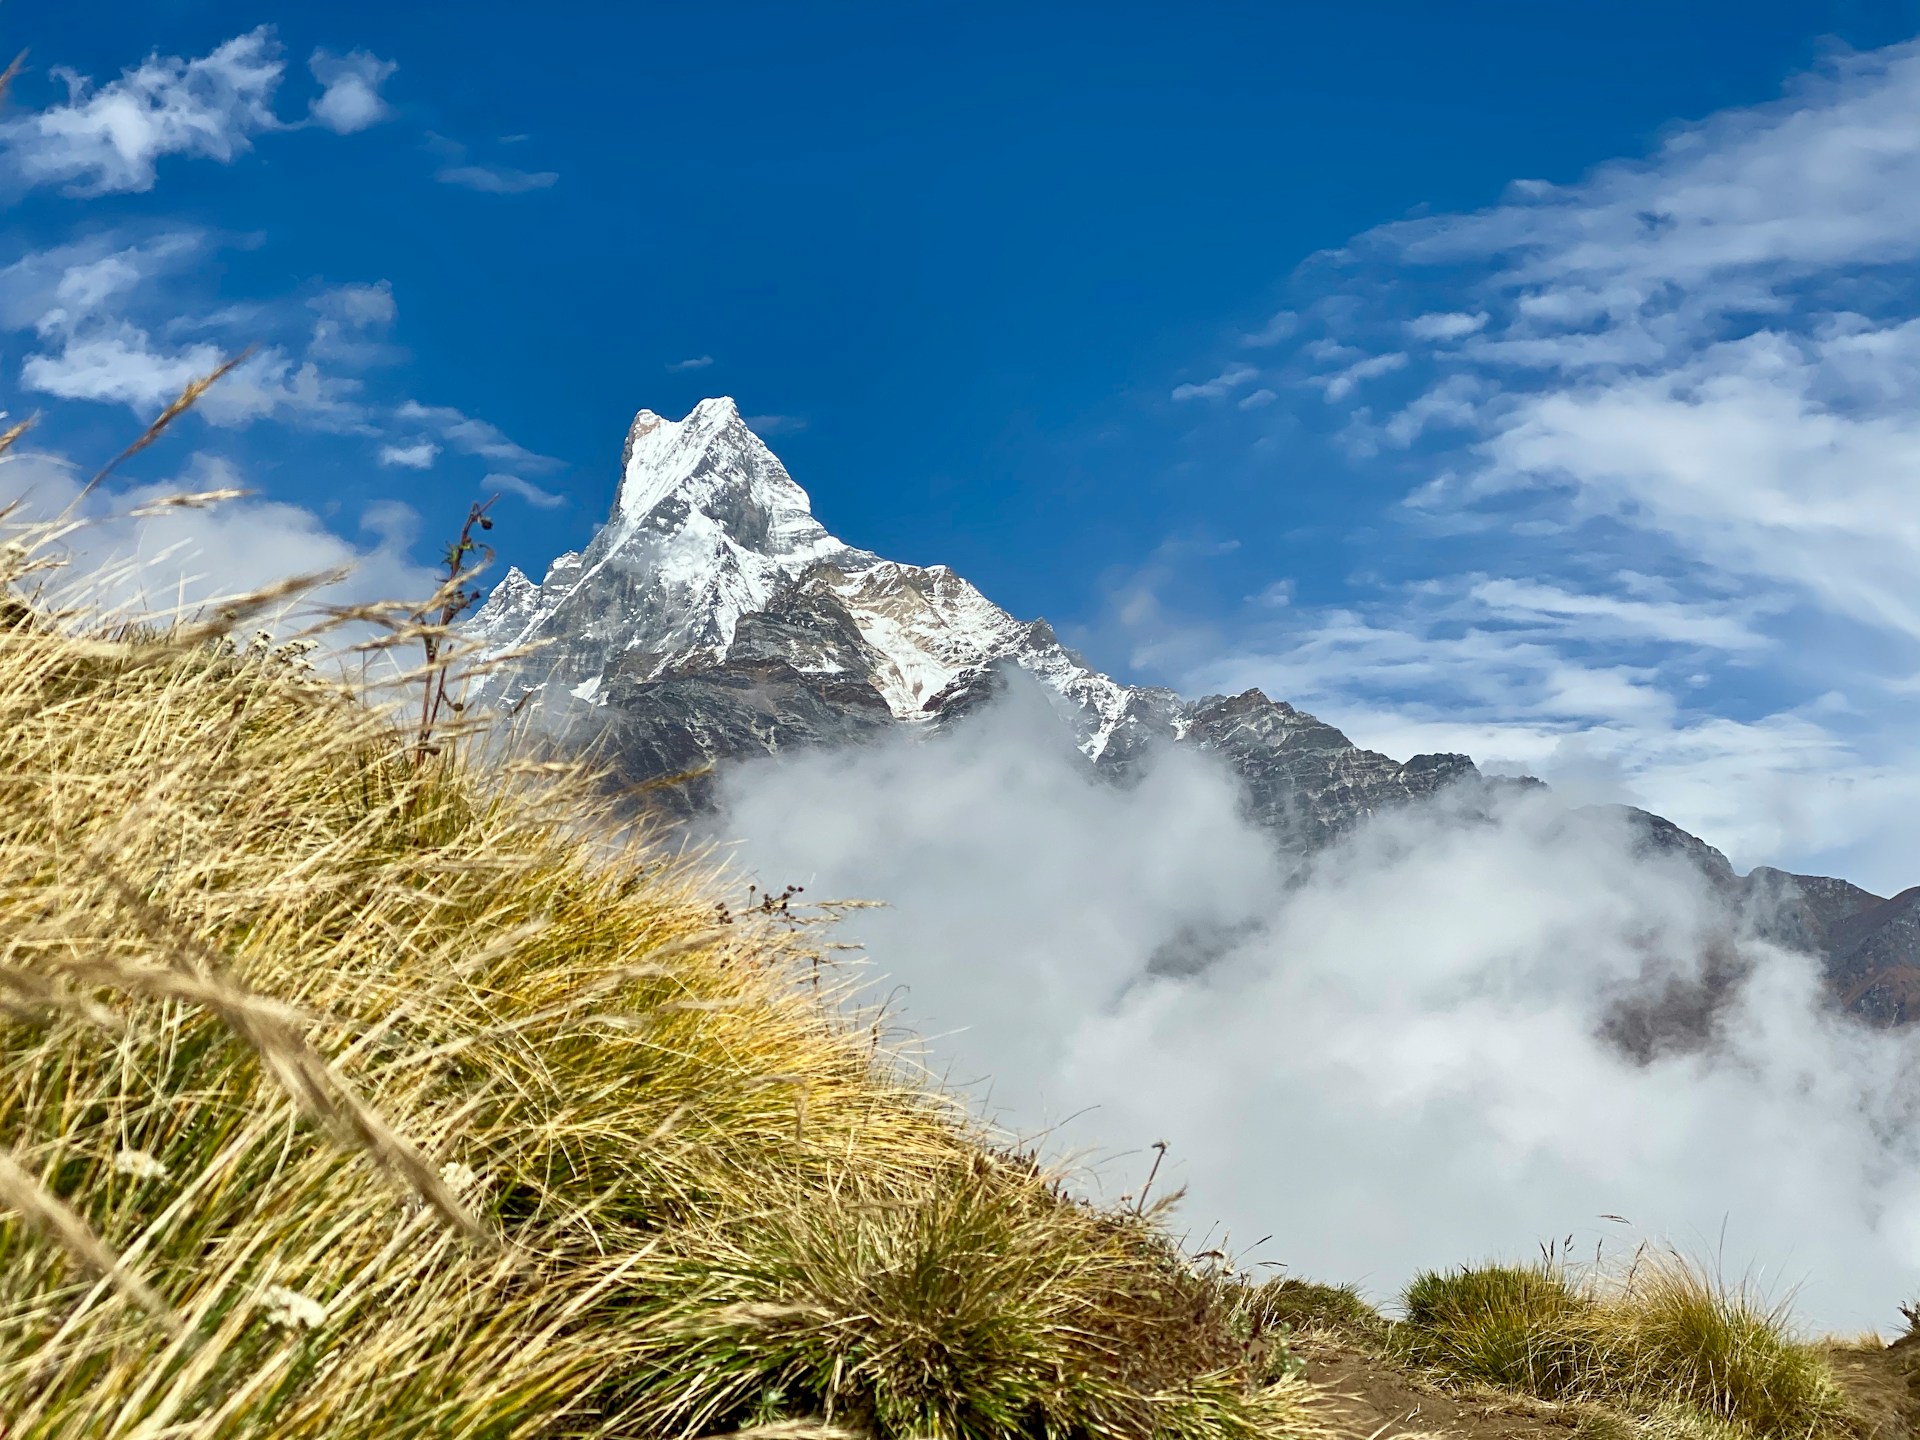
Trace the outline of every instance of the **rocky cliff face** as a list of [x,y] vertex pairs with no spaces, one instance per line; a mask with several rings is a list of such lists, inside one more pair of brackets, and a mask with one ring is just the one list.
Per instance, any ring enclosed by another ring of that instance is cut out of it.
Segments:
[[[945,566],[907,566],[843,544],[814,519],[807,496],[727,399],[709,399],[678,423],[642,410],[628,433],[614,510],[583,552],[560,555],[539,583],[511,569],[467,626],[484,651],[513,658],[475,684],[469,702],[529,714],[542,730],[570,748],[591,750],[628,785],[674,779],[652,790],[661,803],[689,812],[709,803],[712,767],[737,758],[858,743],[905,726],[932,733],[963,722],[1009,684],[1037,685],[1092,771],[1122,781],[1156,745],[1188,745],[1219,755],[1243,780],[1248,814],[1275,834],[1285,851],[1305,858],[1369,815],[1466,786],[1482,792],[1539,782],[1487,778],[1466,755],[1419,755],[1403,762],[1355,746],[1337,729],[1255,690],[1188,701],[1165,690],[1124,685],[1093,669],[1042,621],[1018,622]],[[1836,999],[1865,1018],[1893,1025],[1920,1017],[1920,888],[1885,901],[1843,881],[1761,868],[1741,878],[1717,850],[1657,815],[1626,811],[1642,847],[1689,859],[1754,931],[1824,957]]]

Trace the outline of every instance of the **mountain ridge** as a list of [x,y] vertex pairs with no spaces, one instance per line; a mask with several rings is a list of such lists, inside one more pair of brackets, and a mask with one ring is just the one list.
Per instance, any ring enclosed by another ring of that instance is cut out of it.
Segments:
[[[845,544],[813,517],[809,498],[727,397],[712,397],[677,422],[643,408],[628,428],[614,507],[585,549],[556,557],[539,583],[512,567],[464,628],[472,644],[496,662],[469,690],[471,704],[531,713],[536,727],[566,749],[592,749],[620,783],[639,786],[679,776],[681,784],[652,787],[661,804],[687,815],[712,804],[714,766],[751,756],[862,743],[906,726],[934,733],[960,723],[1013,683],[1033,683],[1047,699],[1093,773],[1124,782],[1157,746],[1187,745],[1221,758],[1240,779],[1246,812],[1289,854],[1305,861],[1369,815],[1450,793],[1487,797],[1541,781],[1483,775],[1469,756],[1436,752],[1398,760],[1358,746],[1336,728],[1256,689],[1188,700],[1162,688],[1126,685],[1095,669],[1040,620],[1018,621],[946,565],[912,566]],[[1920,888],[1883,898],[1842,880],[1760,867],[1741,877],[1718,850],[1659,815],[1619,806],[1642,848],[1687,859],[1752,933],[1820,956],[1835,999],[1859,1017],[1890,1026],[1920,1017]]]

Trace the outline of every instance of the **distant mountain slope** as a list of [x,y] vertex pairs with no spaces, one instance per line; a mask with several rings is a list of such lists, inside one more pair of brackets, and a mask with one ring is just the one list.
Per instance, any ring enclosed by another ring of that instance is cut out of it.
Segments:
[[[643,409],[628,433],[614,510],[584,551],[557,557],[539,584],[512,568],[467,626],[472,638],[493,655],[538,647],[476,683],[470,700],[499,709],[532,707],[543,730],[568,747],[594,749],[626,783],[644,783],[742,757],[858,743],[907,725],[935,731],[957,723],[1020,676],[1040,687],[1094,772],[1122,778],[1157,744],[1185,744],[1220,756],[1244,781],[1248,813],[1304,859],[1369,815],[1464,785],[1491,790],[1540,782],[1484,777],[1466,755],[1421,754],[1402,762],[1355,746],[1337,729],[1256,690],[1189,701],[1163,689],[1124,685],[1093,669],[1042,621],[1018,622],[946,566],[907,566],[846,545],[813,518],[809,498],[726,398],[705,400],[679,423]],[[1741,878],[1717,850],[1659,816],[1626,810],[1645,847],[1685,855],[1758,933],[1823,957],[1835,998],[1858,1015],[1884,1025],[1920,1018],[1920,889],[1886,900],[1839,880],[1761,868]],[[688,810],[710,803],[711,779],[699,778],[658,792]]]

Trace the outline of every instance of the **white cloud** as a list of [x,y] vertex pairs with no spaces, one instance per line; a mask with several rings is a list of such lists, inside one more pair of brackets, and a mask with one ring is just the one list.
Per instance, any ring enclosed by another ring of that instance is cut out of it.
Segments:
[[1485,326],[1489,317],[1486,313],[1438,312],[1418,316],[1407,323],[1407,329],[1415,338],[1436,341],[1445,341],[1459,339],[1477,332]]
[[748,428],[763,437],[784,434],[796,433],[807,428],[808,422],[806,417],[780,414],[761,414],[743,417]]
[[98,235],[27,254],[0,269],[0,324],[11,329],[32,329],[42,333],[72,333],[94,317],[113,314],[130,297],[159,278],[179,270],[206,249],[204,235],[179,229],[124,243],[118,236]]
[[714,358],[709,355],[700,355],[667,364],[666,369],[673,372],[683,372],[707,368],[714,364]]
[[396,352],[383,338],[396,319],[397,309],[390,282],[383,280],[372,283],[348,284],[331,288],[312,298],[308,306],[318,313],[307,346],[307,356],[359,370],[397,357]]
[[420,470],[430,469],[440,452],[440,447],[430,440],[420,440],[409,443],[383,445],[378,452],[379,463],[386,466]]
[[1209,381],[1197,383],[1187,383],[1174,387],[1170,397],[1176,401],[1200,398],[1220,398],[1256,379],[1259,373],[1254,367],[1242,364],[1236,364],[1228,367]]
[[1293,335],[1299,327],[1299,316],[1291,310],[1282,310],[1274,315],[1258,329],[1242,336],[1240,342],[1245,348],[1264,348],[1279,344]]
[[[63,339],[57,351],[30,355],[21,368],[22,387],[61,399],[123,404],[145,420],[179,395],[190,382],[216,370],[230,356],[218,346],[201,342],[173,349],[158,346],[147,332],[126,322],[91,328],[83,337]],[[239,426],[274,416],[326,429],[351,430],[365,426],[355,382],[325,375],[312,361],[298,362],[281,349],[269,347],[251,356],[212,387],[195,406],[195,414],[214,425]]]
[[1544,287],[1554,318],[1572,322],[1605,316],[1617,322],[1644,309],[1676,307],[1720,311],[1750,306],[1764,313],[1781,304],[1754,272],[1775,283],[1841,266],[1894,262],[1920,252],[1920,41],[1862,54],[1842,54],[1799,82],[1776,104],[1729,112],[1675,131],[1650,161],[1609,164],[1571,187],[1535,187],[1519,202],[1469,216],[1447,216],[1386,227],[1369,238],[1421,263],[1485,255],[1504,256],[1502,285],[1518,290]]
[[59,185],[75,196],[149,190],[155,184],[157,159],[177,153],[226,163],[249,151],[253,134],[281,128],[270,105],[285,66],[269,28],[262,27],[223,43],[205,56],[190,60],[154,55],[102,87],[69,71],[54,72],[68,84],[68,100],[39,112],[0,123],[0,153],[14,178],[24,185]]
[[[178,396],[189,382],[211,372],[243,347],[239,339],[217,341],[206,336],[238,330],[249,338],[280,329],[289,343],[261,345],[195,407],[198,418],[219,425],[241,425],[272,417],[312,428],[346,431],[366,426],[359,381],[321,366],[364,367],[393,353],[379,337],[393,317],[393,300],[387,282],[333,287],[313,297],[304,308],[293,304],[242,306],[197,317],[178,282],[210,248],[206,234],[176,229],[131,239],[105,233],[28,254],[0,270],[0,327],[33,331],[39,346],[21,361],[20,384],[27,391],[66,400],[125,405],[144,420]],[[302,349],[295,329],[304,313],[318,313]],[[136,317],[156,316],[157,326]]]
[[482,480],[480,488],[498,490],[514,495],[529,504],[542,509],[555,508],[565,504],[565,496],[545,490],[518,476],[506,473],[490,473]]
[[1325,397],[1329,402],[1337,402],[1345,398],[1360,383],[1403,368],[1408,364],[1408,355],[1400,352],[1389,352],[1357,361],[1323,381]]
[[397,68],[396,62],[382,60],[363,50],[340,55],[317,48],[308,61],[310,71],[325,89],[311,104],[310,113],[316,122],[342,135],[365,129],[389,117],[393,112],[380,93],[381,87]]
[[191,381],[214,370],[228,357],[214,345],[197,345],[169,353],[156,350],[149,335],[135,327],[123,324],[110,333],[96,333],[83,340],[70,340],[55,354],[31,354],[23,364],[20,379],[24,388],[63,399],[125,404],[140,415],[155,412],[180,394]]
[[1667,644],[1701,646],[1730,651],[1763,650],[1770,643],[1749,626],[1748,620],[1726,607],[1716,612],[1703,605],[1574,592],[1555,585],[1509,579],[1484,579],[1473,585],[1468,594],[1491,613],[1510,619],[1557,624],[1588,638],[1601,631],[1645,637]]
[[382,328],[392,323],[397,314],[391,282],[382,280],[374,283],[341,285],[328,290],[310,302],[313,308],[340,324],[356,328]]
[[[1257,593],[1237,612],[1202,623],[1164,597],[1193,566],[1184,549],[1160,554],[1113,586],[1104,645],[1127,658],[1126,670],[1194,695],[1261,689],[1339,727],[1358,743],[1397,757],[1435,750],[1469,754],[1499,770],[1532,773],[1581,800],[1633,802],[1667,816],[1724,849],[1743,869],[1759,864],[1844,876],[1889,895],[1915,881],[1911,856],[1920,851],[1920,751],[1903,719],[1908,701],[1821,640],[1794,641],[1783,596],[1702,589],[1695,576],[1660,577],[1623,571],[1578,582],[1470,573],[1376,591],[1361,603],[1272,605]],[[1742,688],[1782,667],[1812,672],[1805,699],[1730,714],[1714,709],[1715,687],[1726,675]]]
[[[1232,784],[1193,755],[1172,757],[1131,790],[1090,785],[1040,718],[1015,706],[980,726],[934,742],[790,757],[728,780],[727,834],[744,836],[741,864],[767,885],[873,898],[842,929],[866,943],[877,971],[868,992],[922,1032],[939,1036],[928,1057],[956,1082],[990,1077],[991,1105],[1056,1152],[1098,1146],[1110,1159],[1096,1182],[1108,1193],[1132,1189],[1145,1174],[1147,1143],[1170,1140],[1160,1184],[1190,1187],[1179,1214],[1197,1235],[1223,1225],[1240,1246],[1272,1233],[1258,1256],[1386,1298],[1418,1268],[1523,1256],[1568,1231],[1630,1250],[1635,1238],[1670,1239],[1757,1276],[1775,1295],[1804,1278],[1798,1309],[1809,1321],[1838,1329],[1889,1324],[1920,1278],[1920,1149],[1906,1120],[1914,1079],[1902,1038],[1835,1023],[1820,1012],[1809,963],[1766,946],[1741,945],[1752,971],[1706,1046],[1635,1063],[1601,1037],[1621,1001],[1698,975],[1719,921],[1696,878],[1675,863],[1634,854],[1605,818],[1569,816],[1551,796],[1514,803],[1496,825],[1455,825],[1442,813],[1374,821],[1291,891],[1240,816]],[[1626,1214],[1638,1228],[1623,1243],[1602,1214]]]
[[[1839,337],[1760,332],[1744,339],[1713,344],[1650,374],[1577,383],[1523,397],[1500,417],[1486,440],[1474,485],[1479,492],[1572,485],[1577,505],[1621,517],[1679,543],[1716,569],[1790,587],[1863,623],[1920,640],[1920,517],[1908,501],[1920,479],[1920,423],[1911,407],[1919,399],[1920,321],[1907,321]],[[1848,372],[1866,342],[1880,351],[1872,374],[1857,378]]]
[[466,415],[454,407],[424,405],[408,399],[396,409],[396,418],[411,425],[433,427],[453,450],[490,460],[536,470],[552,470],[561,464],[558,460],[531,452],[514,442],[492,424]]
[[1458,373],[1447,376],[1393,414],[1381,429],[1382,438],[1396,447],[1407,447],[1434,428],[1470,429],[1481,416],[1481,403],[1489,390],[1487,384],[1474,375]]
[[555,184],[559,177],[556,171],[531,172],[497,164],[470,163],[442,167],[435,176],[441,182],[484,193],[497,194],[517,194],[548,188]]

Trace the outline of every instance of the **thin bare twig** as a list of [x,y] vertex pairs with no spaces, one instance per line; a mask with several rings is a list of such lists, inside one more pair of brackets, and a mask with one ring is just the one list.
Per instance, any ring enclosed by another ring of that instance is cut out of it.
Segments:
[[[459,616],[479,598],[479,591],[462,586],[461,579],[469,572],[467,557],[479,552],[482,556],[479,567],[491,562],[494,550],[473,538],[474,529],[491,530],[493,523],[487,512],[499,498],[497,493],[484,502],[474,502],[455,542],[448,548],[444,561],[448,573],[439,595],[440,609],[437,622],[425,628],[420,636],[427,655],[427,673],[414,759],[417,768],[433,750],[431,742],[441,709],[447,704],[449,672],[441,657],[446,636]],[[415,618],[425,620],[424,612]]]
[[0,100],[4,99],[14,80],[22,73],[28,52],[23,48],[0,74]]

